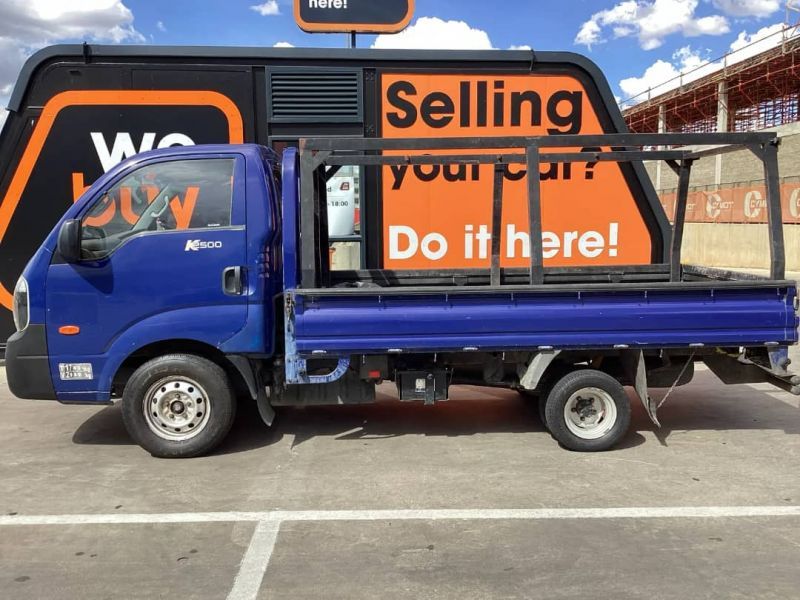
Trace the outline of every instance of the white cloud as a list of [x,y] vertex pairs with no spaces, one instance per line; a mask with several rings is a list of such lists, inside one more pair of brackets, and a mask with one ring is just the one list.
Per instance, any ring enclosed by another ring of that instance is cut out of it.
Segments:
[[641,49],[650,50],[659,47],[668,35],[681,34],[686,37],[694,37],[704,35],[721,35],[730,32],[728,20],[722,15],[699,17],[695,14],[700,0],[624,0],[611,8],[594,13],[590,19],[583,23],[575,38],[574,43],[589,47],[606,41],[603,29],[610,28],[614,38],[637,36]]
[[156,24],[157,29],[162,32],[166,32],[167,30],[165,25],[162,20],[161,22],[159,19]]
[[508,49],[513,50],[524,50],[528,51],[532,50],[532,46],[525,44],[521,45],[513,45]]
[[[693,70],[703,65],[704,61],[697,51],[692,50],[688,45],[673,53],[671,61],[658,60],[648,67],[641,77],[631,77],[620,81],[620,87],[626,98],[637,96],[651,90],[652,97],[679,86],[681,73],[686,73],[682,82],[686,83],[699,78],[715,70],[711,65],[708,69]],[[638,100],[646,100],[647,96],[643,95]]]
[[792,37],[800,36],[800,30],[789,27],[784,35],[785,24],[777,23],[763,28],[752,34],[741,32],[729,47],[729,54],[722,59],[711,61],[700,53],[688,46],[681,48],[673,54],[671,61],[658,60],[645,70],[642,76],[623,79],[619,84],[629,105],[648,100],[647,90],[650,90],[649,97],[654,97],[672,90],[682,85],[710,75],[728,65],[736,64],[781,44],[785,35]]
[[752,17],[763,18],[771,15],[781,8],[781,0],[712,0],[715,7],[732,16],[739,17]]
[[0,131],[2,131],[2,129],[8,115],[8,112],[3,108],[1,109],[0,110]]
[[[730,50],[736,53],[733,57],[736,62],[749,58],[776,46],[782,43],[783,39],[782,33],[785,27],[784,23],[778,23],[764,27],[752,34],[743,31],[739,33],[736,39],[730,46]],[[798,33],[797,29],[789,28],[786,32],[786,36],[795,37]]]
[[680,71],[670,62],[659,59],[645,70],[642,76],[638,77],[632,77],[621,80],[619,84],[620,88],[626,97],[626,99],[636,97],[638,100],[643,101],[649,99],[643,94],[649,90],[652,90],[651,95],[657,95],[669,89],[665,83],[680,75]]
[[420,17],[415,23],[400,33],[391,35],[378,35],[371,48],[387,49],[492,49],[492,44],[488,35],[485,31],[473,28],[463,21],[445,21],[436,17]]
[[22,45],[36,45],[55,40],[66,39],[89,39],[101,41],[110,41],[118,43],[124,41],[143,42],[144,36],[133,28],[133,14],[121,0],[76,0],[69,2],[54,0],[4,0],[0,5],[0,37],[15,40]]
[[[601,36],[603,31],[597,21],[593,18],[583,23],[574,41],[575,44],[585,45],[589,48],[604,41]],[[619,32],[624,31],[622,27],[615,28],[615,32]],[[631,32],[634,30],[627,30]]]
[[250,9],[255,11],[264,16],[271,16],[280,15],[280,8],[278,4],[277,0],[268,0],[260,4],[250,6]]
[[273,45],[273,47],[278,48],[291,48],[295,47],[294,45],[288,42],[284,41],[279,41]]
[[124,42],[142,42],[146,39],[133,26],[133,12],[120,0],[72,0],[68,2],[61,0],[1,0],[0,5],[0,104],[5,105],[21,66],[27,56],[40,47],[63,40],[83,40],[119,43]]

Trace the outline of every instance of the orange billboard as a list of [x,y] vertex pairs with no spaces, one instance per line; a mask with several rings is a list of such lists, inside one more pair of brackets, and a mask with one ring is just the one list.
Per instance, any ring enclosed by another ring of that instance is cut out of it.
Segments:
[[[386,73],[382,75],[381,135],[385,138],[489,136],[534,136],[607,133],[581,80],[567,75],[537,74],[509,75]],[[494,170],[492,165],[403,165],[385,167],[382,175],[384,268],[397,269],[489,268],[491,255],[491,219]],[[542,161],[540,168],[542,203],[542,237],[545,266],[630,265],[651,263],[653,243],[635,196],[618,163],[549,163]],[[528,227],[526,171],[524,165],[507,165],[504,178],[501,265],[518,268],[529,264],[530,246]]]

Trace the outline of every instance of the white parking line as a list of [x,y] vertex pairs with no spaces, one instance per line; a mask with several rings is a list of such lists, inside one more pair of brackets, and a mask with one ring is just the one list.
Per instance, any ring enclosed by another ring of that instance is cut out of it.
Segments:
[[444,509],[354,510],[229,512],[107,514],[35,515],[0,515],[0,526],[139,524],[197,523],[210,522],[271,522],[298,521],[381,521],[404,520],[538,520],[561,519],[640,519],[663,518],[724,518],[800,516],[800,506],[710,506],[688,507],[667,507],[570,508],[514,509]]
[[227,600],[253,600],[257,598],[274,549],[281,524],[286,522],[387,521],[418,520],[423,521],[450,520],[570,520],[593,519],[661,519],[774,517],[800,517],[800,506],[731,506],[683,507],[666,507],[499,509],[357,510],[285,511],[128,514],[21,515],[0,515],[0,526],[43,526],[161,524],[232,522],[255,522],[256,526],[247,550],[243,557]]
[[257,598],[259,591],[275,545],[280,525],[280,521],[262,521],[257,524],[247,550],[241,561],[239,571],[236,576],[233,587],[228,596],[228,600],[248,600]]

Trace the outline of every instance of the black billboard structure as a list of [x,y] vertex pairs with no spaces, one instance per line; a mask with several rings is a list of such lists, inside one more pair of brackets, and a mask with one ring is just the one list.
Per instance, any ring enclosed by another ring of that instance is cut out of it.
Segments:
[[382,0],[378,3],[374,0],[295,0],[294,10],[297,23],[304,31],[312,33],[396,33],[406,28],[410,22],[414,12],[414,0]]
[[[361,138],[521,135],[541,135],[548,127],[582,134],[625,133],[625,125],[604,76],[590,60],[570,53],[519,51],[386,51],[359,49],[250,48],[69,45],[44,48],[27,61],[9,101],[9,117],[0,131],[0,346],[15,329],[11,318],[12,290],[26,263],[67,208],[95,181],[120,161],[152,148],[211,143],[259,143],[280,151],[304,138],[325,136]],[[389,254],[392,227],[428,217],[406,208],[419,199],[417,187],[434,167],[410,165],[405,169],[364,168],[361,174],[359,231],[350,242],[359,245],[362,269],[403,269]],[[618,183],[617,197],[630,200],[643,247],[641,270],[665,261],[670,245],[670,225],[640,161],[612,167]],[[459,187],[459,191],[443,193],[442,198],[457,198],[460,209],[471,204],[489,207],[491,196],[480,190],[491,182],[482,175],[477,181],[451,181],[443,174],[436,185]],[[590,181],[577,166],[572,181],[560,176],[543,183],[544,204],[555,193],[546,186],[602,185],[604,165],[596,166]],[[117,199],[100,218],[110,221],[136,218],[136,198]],[[565,193],[557,196],[594,207],[598,195]],[[518,165],[510,165],[507,189],[521,184]],[[620,239],[619,260],[624,260],[629,239]],[[463,228],[457,236],[446,232],[453,246],[464,238]],[[618,212],[610,211],[602,218],[618,220]],[[438,203],[452,223],[446,204]]]

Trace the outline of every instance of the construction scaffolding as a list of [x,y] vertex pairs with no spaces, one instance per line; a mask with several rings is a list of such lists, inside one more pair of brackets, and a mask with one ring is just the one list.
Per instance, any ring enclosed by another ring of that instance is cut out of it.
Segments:
[[[800,121],[800,40],[798,24],[784,26],[783,30],[775,33],[775,47],[742,60],[733,53],[725,56],[716,63],[702,65],[658,87],[670,90],[655,96],[651,89],[623,102],[623,114],[630,131],[636,133],[660,133],[671,132],[694,133],[755,131]],[[719,69],[700,78],[699,74],[711,70],[715,64],[720,64]],[[795,3],[788,3],[787,16],[797,10]]]

